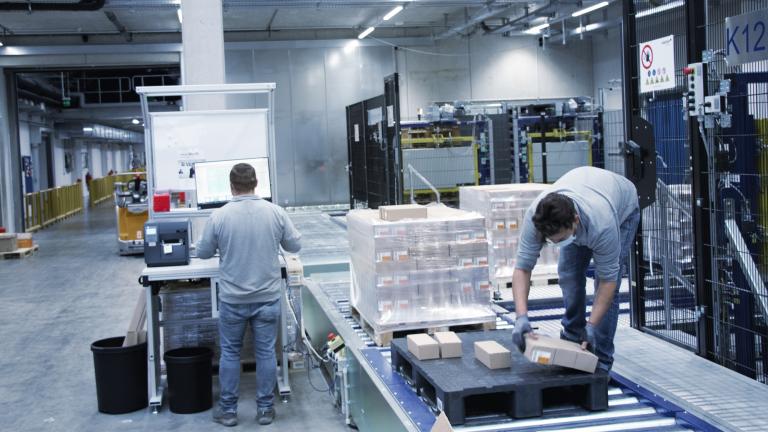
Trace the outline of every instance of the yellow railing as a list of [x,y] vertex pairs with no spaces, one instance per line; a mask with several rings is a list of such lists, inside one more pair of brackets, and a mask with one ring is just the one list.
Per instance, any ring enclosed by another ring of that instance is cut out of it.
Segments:
[[24,198],[25,206],[25,232],[31,232],[36,231],[82,210],[83,206],[83,194],[81,184],[73,184],[73,185],[43,190],[43,191],[26,194]]
[[90,206],[94,206],[108,199],[112,199],[114,192],[114,184],[117,182],[127,182],[134,178],[135,174],[130,173],[128,174],[119,174],[91,180],[89,188],[90,202]]
[[[25,232],[34,232],[82,210],[84,205],[83,192],[81,183],[26,194],[24,198],[25,204]],[[114,175],[91,180],[89,190],[89,206],[94,206],[113,197],[114,182],[126,182],[134,178],[134,173]]]

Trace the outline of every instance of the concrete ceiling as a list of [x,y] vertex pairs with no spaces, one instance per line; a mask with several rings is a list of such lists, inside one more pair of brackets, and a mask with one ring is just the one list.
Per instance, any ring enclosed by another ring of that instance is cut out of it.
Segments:
[[[546,12],[551,14],[559,8],[566,12],[578,7],[579,0],[443,0],[350,0],[344,1],[312,0],[223,0],[223,14],[225,31],[295,31],[341,29],[357,32],[361,28],[375,24],[385,35],[387,30],[420,29],[425,36],[439,34],[453,26],[459,25],[476,16],[492,13],[491,19],[514,19],[524,14],[526,9],[535,10],[552,3],[553,7]],[[3,4],[15,3],[32,6],[32,12],[22,10],[14,11],[0,9],[0,32],[4,29],[6,38],[29,36],[96,35],[119,34],[118,28],[121,24],[128,34],[178,33],[181,27],[176,12],[180,0],[106,0],[100,9],[89,11],[51,11],[34,9],[45,3],[75,4],[77,0],[30,0],[17,0]],[[404,5],[405,9],[389,22],[382,22],[381,18],[396,5]],[[593,3],[597,0],[584,0],[584,4]]]

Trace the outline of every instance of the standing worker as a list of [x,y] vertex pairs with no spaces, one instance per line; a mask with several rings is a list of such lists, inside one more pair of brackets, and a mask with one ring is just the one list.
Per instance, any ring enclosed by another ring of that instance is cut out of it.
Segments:
[[[560,248],[558,268],[559,280],[564,299],[565,315],[562,320],[561,339],[581,343],[583,349],[590,349],[599,357],[598,369],[608,372],[613,364],[614,344],[619,308],[616,292],[627,265],[627,260],[640,218],[637,190],[631,181],[617,174],[595,167],[580,167],[570,171],[553,184],[552,189],[541,194],[526,211],[513,276],[513,291],[516,314],[513,342],[524,351],[526,334],[533,332],[527,316],[531,274],[545,241]],[[586,271],[592,258],[595,265],[595,294],[591,316],[586,320]]]
[[255,169],[250,164],[238,163],[230,171],[230,183],[233,200],[212,213],[206,225],[201,239],[197,245],[197,257],[205,259],[213,257],[218,248],[220,256],[219,329],[221,354],[219,366],[220,400],[213,412],[213,421],[228,426],[235,426],[237,422],[237,407],[241,366],[240,357],[246,325],[250,324],[254,338],[257,390],[257,422],[262,425],[271,424],[275,417],[274,397],[277,375],[276,344],[281,312],[282,281],[279,261],[280,247],[291,253],[299,252],[301,235],[295,228],[283,209],[254,195],[257,182]]

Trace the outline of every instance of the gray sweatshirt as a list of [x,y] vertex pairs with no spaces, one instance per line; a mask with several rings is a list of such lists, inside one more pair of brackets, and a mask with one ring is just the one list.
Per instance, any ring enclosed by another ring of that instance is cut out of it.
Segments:
[[515,267],[524,270],[531,271],[535,265],[545,242],[539,236],[532,219],[539,202],[546,194],[556,192],[573,199],[580,222],[576,230],[574,244],[588,247],[593,253],[596,274],[599,280],[617,280],[620,267],[620,226],[639,206],[637,191],[633,183],[624,177],[603,169],[592,167],[579,167],[568,172],[553,184],[551,189],[538,196],[525,213]]
[[280,267],[278,257],[281,245],[287,252],[295,253],[301,249],[301,235],[296,229],[283,209],[254,195],[235,196],[231,202],[213,211],[207,222],[201,238],[197,243],[197,257],[204,259],[213,257],[218,249],[220,256],[220,284],[219,297],[222,302],[237,304],[271,302],[280,298],[282,285]]

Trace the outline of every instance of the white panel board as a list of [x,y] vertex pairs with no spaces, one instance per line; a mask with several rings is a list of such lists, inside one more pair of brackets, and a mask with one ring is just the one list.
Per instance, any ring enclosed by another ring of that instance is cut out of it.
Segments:
[[198,162],[269,157],[268,109],[245,109],[243,110],[169,112],[151,113],[154,178],[154,190],[195,190],[194,178],[189,173],[191,167]]

